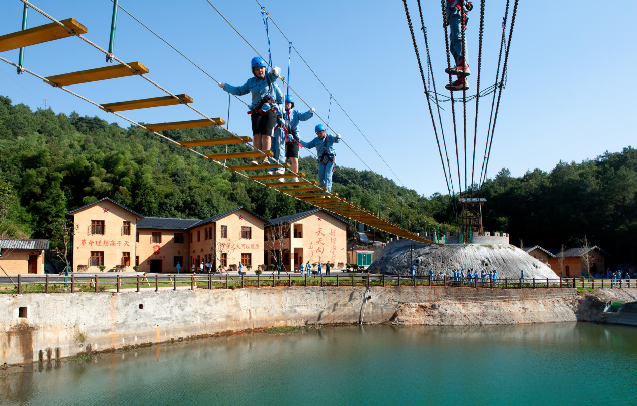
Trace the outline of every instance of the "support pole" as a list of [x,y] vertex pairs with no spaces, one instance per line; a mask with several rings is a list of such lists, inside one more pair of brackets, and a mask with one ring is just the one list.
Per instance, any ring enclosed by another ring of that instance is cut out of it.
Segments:
[[119,0],[113,0],[113,8],[111,28],[109,44],[108,53],[106,56],[106,62],[112,62],[113,60],[114,43],[115,37],[116,26],[117,18],[118,4]]
[[[19,51],[19,65],[17,69],[17,73],[20,74],[23,72],[23,68],[24,54],[25,49],[23,46]],[[27,29],[27,25],[28,7],[27,3],[24,3],[23,13],[22,24],[22,29],[23,31]]]

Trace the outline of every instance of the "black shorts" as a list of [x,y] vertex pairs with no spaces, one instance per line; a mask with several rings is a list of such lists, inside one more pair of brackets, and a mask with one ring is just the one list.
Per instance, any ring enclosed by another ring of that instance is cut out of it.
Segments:
[[285,157],[288,158],[298,158],[299,156],[299,144],[296,142],[286,142],[286,150]]
[[252,128],[253,134],[258,134],[272,136],[274,128],[276,125],[277,119],[275,111],[271,111],[263,116],[258,113],[252,113]]

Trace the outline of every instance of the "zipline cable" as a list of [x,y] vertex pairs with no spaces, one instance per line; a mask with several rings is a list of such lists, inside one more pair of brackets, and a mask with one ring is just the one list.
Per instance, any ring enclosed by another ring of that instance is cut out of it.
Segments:
[[[467,195],[467,191],[468,187],[467,182],[467,127],[466,94],[466,86],[463,85],[463,124],[464,146],[464,160],[465,182],[465,196]],[[461,33],[462,55],[464,65],[468,65],[466,57],[466,37],[465,33],[467,21],[466,20],[466,13],[465,9],[464,4],[462,4],[461,11]],[[463,82],[467,80],[466,77],[463,77]]]
[[[400,179],[397,175],[362,131],[343,107],[338,101],[329,90],[324,83],[318,76],[308,63],[303,57],[300,53],[297,48],[292,45],[292,47],[303,62],[330,96],[334,99],[334,101],[339,107],[354,126],[365,139],[372,148],[400,183],[405,187],[404,183]],[[281,34],[287,41],[291,43],[289,39],[275,21],[269,15],[269,19],[275,26]],[[260,0],[255,0],[260,7],[263,7],[259,1]]]
[[[494,111],[497,92],[497,88],[493,94],[490,117],[488,126],[483,159],[479,180],[479,198],[481,195],[481,186],[483,183],[483,178],[484,168],[487,156],[487,152],[489,144],[492,123]],[[497,84],[499,78],[502,60],[503,50],[506,45],[506,29],[508,18],[509,8],[510,4],[510,0],[507,0],[506,4],[505,13],[502,24],[502,33],[497,70],[495,79]],[[504,87],[502,84],[499,88],[501,92]]]
[[[508,42],[507,45],[503,67],[503,81],[507,71],[508,60],[509,54],[512,38],[519,0],[515,0],[512,16]],[[500,91],[498,95],[498,99],[494,117],[490,143],[486,161],[485,166],[485,182],[488,169],[488,165],[496,126],[500,103],[501,99],[502,91]]]
[[403,0],[405,11],[409,29],[411,34],[417,61],[419,66],[420,73],[423,84],[431,119],[437,144],[445,178],[448,192],[451,196],[451,192],[448,180],[441,149],[436,125],[431,106],[430,98],[428,96],[428,91],[425,78],[421,60],[419,53],[411,19],[407,3],[407,0]]

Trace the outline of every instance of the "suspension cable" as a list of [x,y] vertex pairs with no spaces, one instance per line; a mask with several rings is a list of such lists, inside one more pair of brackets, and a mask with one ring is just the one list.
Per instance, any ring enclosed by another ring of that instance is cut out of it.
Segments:
[[[434,99],[437,107],[438,116],[441,132],[447,165],[448,176],[451,186],[451,198],[455,195],[452,172],[451,171],[450,164],[444,131],[444,127],[442,122],[438,95],[436,86],[435,77],[432,66],[428,42],[427,29],[424,24],[424,21],[421,4],[421,0],[418,0],[419,13],[421,22],[421,28],[423,32],[425,43],[427,57],[428,73],[428,77],[431,76],[431,82],[433,86]],[[444,161],[443,163],[443,171],[444,169]],[[447,178],[446,173],[445,176]]]
[[431,106],[430,98],[428,96],[428,91],[421,60],[416,40],[410,15],[407,3],[407,0],[403,0],[406,16],[413,43],[417,61],[419,66],[420,73],[424,88],[426,96],[431,119],[437,144],[445,178],[447,186],[448,192],[451,196],[451,192],[448,180],[441,149],[436,125]]
[[475,157],[477,138],[478,119],[479,111],[479,100],[481,72],[482,56],[483,35],[484,31],[485,0],[481,0],[481,6],[479,36],[479,43],[478,66],[476,98],[476,110],[474,131],[473,154],[472,167],[471,198],[473,198],[474,172],[475,174]]
[[[453,94],[453,90],[450,90],[450,95],[452,110],[454,137],[456,157],[456,161],[457,171],[459,182],[459,198],[463,197],[462,196],[462,182],[460,172],[460,168],[458,148],[457,131],[456,119],[455,114],[455,106]],[[443,27],[445,40],[446,50],[447,65],[450,73],[451,66],[450,57],[450,53],[449,38],[447,34],[447,28],[448,23],[446,15],[446,9],[445,0],[441,0],[442,11],[443,17]],[[449,85],[451,88],[452,80],[452,76],[449,72]]]
[[[489,143],[496,98],[497,92],[497,88],[493,95],[490,116],[487,132],[483,160],[480,174],[479,183],[480,186],[479,191],[479,196],[481,196],[481,186],[483,183],[484,166],[487,158],[487,154]],[[499,78],[502,60],[503,50],[506,45],[506,29],[508,18],[509,8],[510,4],[510,0],[507,0],[505,11],[502,24],[502,33],[501,44],[499,54],[498,64],[496,74],[496,84]],[[501,93],[503,86],[498,87]]]
[[[334,101],[339,107],[354,126],[358,131],[364,138],[400,183],[404,186],[404,184],[393,170],[366,136],[343,107],[333,95],[329,90],[324,83],[310,66],[300,53],[297,48],[292,45],[292,47],[300,58],[319,82]],[[275,26],[281,34],[287,41],[291,43],[291,42],[271,16],[269,16],[269,19]],[[263,7],[259,1],[260,0],[255,0],[260,7]]]
[[[519,0],[515,0],[512,16],[508,42],[507,45],[503,67],[503,81],[506,74],[509,54],[512,38]],[[485,171],[484,176],[485,182],[488,169],[488,165],[491,151],[491,148],[494,136],[497,120],[502,93],[501,90],[498,95],[498,99],[494,117],[490,143],[485,166]]]
[[[467,195],[467,191],[468,187],[467,182],[467,127],[466,94],[466,86],[463,85],[463,123],[464,145],[464,160],[465,182],[465,196]],[[466,13],[465,9],[464,4],[462,4],[461,11],[461,36],[462,52],[463,64],[467,66],[466,53],[466,37],[465,33],[467,21],[466,20]],[[466,77],[463,77],[463,82],[467,80]]]

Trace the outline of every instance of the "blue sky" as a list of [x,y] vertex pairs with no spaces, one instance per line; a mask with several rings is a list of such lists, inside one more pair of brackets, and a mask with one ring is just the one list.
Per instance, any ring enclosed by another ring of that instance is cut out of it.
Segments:
[[[503,94],[488,173],[491,178],[504,166],[516,177],[536,168],[550,171],[559,160],[579,161],[634,144],[636,132],[632,124],[635,86],[627,70],[637,62],[632,50],[636,35],[630,28],[630,20],[637,12],[637,1],[609,6],[590,0],[559,6],[548,0],[520,0],[509,61],[508,85]],[[427,196],[447,190],[402,2],[398,1],[331,1],[310,2],[262,0],[262,4],[397,175],[398,180],[336,104],[332,104],[330,124],[372,169]],[[139,0],[120,0],[120,4],[209,72],[215,79],[235,85],[243,84],[250,75],[250,60],[255,53],[204,0],[161,1]],[[228,96],[213,82],[120,10],[114,54],[126,61],[141,61],[151,70],[148,76],[174,93],[186,93],[194,98],[193,106],[210,116],[227,118]],[[13,67],[0,62],[0,93],[34,108],[44,107],[44,98],[53,111],[93,116],[128,124],[29,75],[17,76]],[[30,47],[26,50],[25,67],[45,76],[106,65],[104,55],[75,37]],[[112,8],[111,0],[37,0],[32,3],[59,19],[72,17],[88,27],[87,37],[107,49]],[[268,51],[267,39],[258,4],[252,0],[210,0],[264,56]],[[72,90],[98,102],[104,103],[164,95],[141,78],[128,78],[71,86]],[[482,88],[494,83],[505,0],[488,0],[486,6]],[[444,93],[446,59],[440,2],[423,0],[423,10],[430,41],[430,51],[439,92]],[[328,117],[329,95],[293,51],[290,84],[324,118]],[[129,118],[150,123],[200,118],[183,105],[125,112]],[[16,0],[4,0],[0,6],[1,35],[21,28],[22,3]],[[472,70],[470,95],[476,89],[479,1],[475,1],[467,35]],[[481,98],[477,140],[476,167],[481,165],[492,96]],[[246,107],[233,98],[230,111],[230,130],[241,135],[251,135]],[[287,69],[288,44],[272,24],[270,30],[274,64]],[[442,117],[456,188],[458,184],[450,107],[445,103]],[[337,164],[366,170],[366,166],[342,143],[338,148]],[[475,107],[474,102],[468,104],[468,175],[470,179]],[[425,53],[416,1],[408,0],[422,57]],[[318,118],[301,124],[301,138],[310,139]],[[458,122],[462,183],[464,180],[463,126]],[[28,27],[50,22],[30,9]],[[1,53],[6,58],[17,62],[18,50]],[[462,115],[461,105],[457,105],[458,118]],[[300,101],[296,108],[307,109]]]

